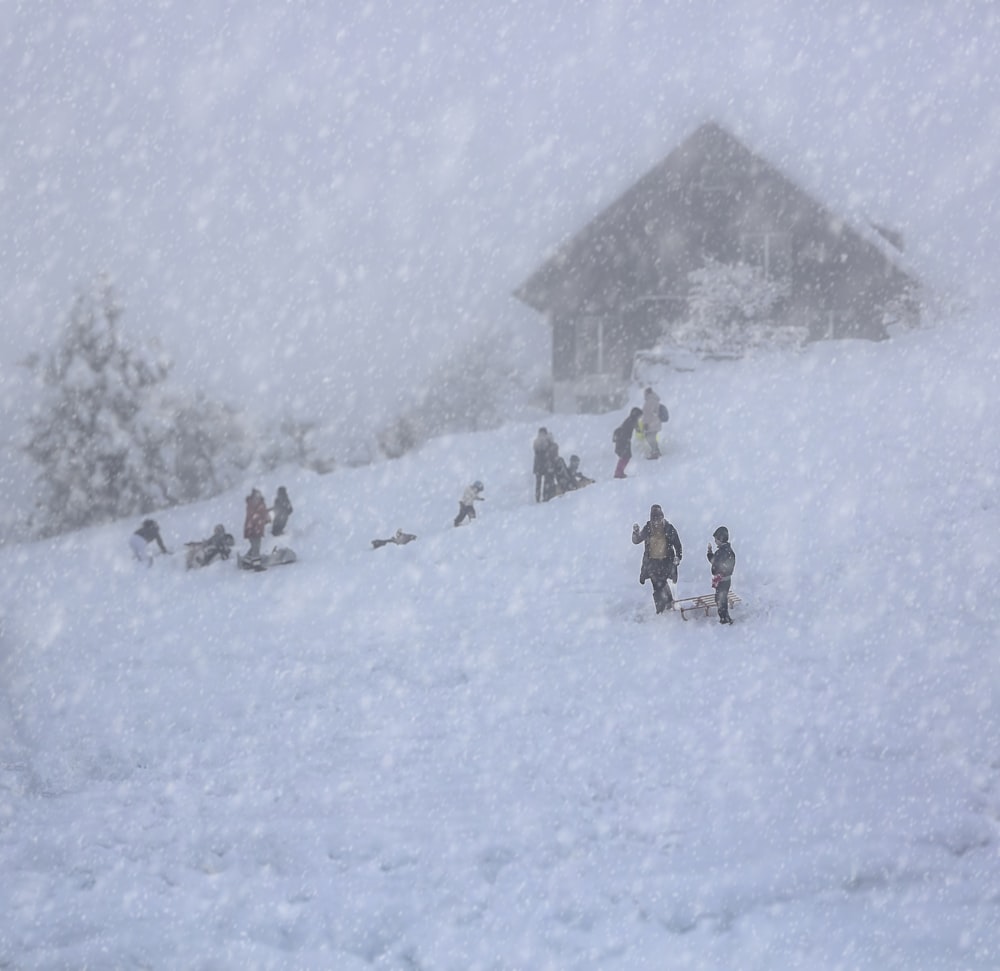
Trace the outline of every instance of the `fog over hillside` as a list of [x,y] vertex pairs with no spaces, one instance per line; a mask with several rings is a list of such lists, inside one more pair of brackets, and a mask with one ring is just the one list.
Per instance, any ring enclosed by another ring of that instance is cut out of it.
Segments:
[[[157,337],[177,360],[176,379],[260,406],[311,414],[353,432],[377,421],[470,332],[495,325],[509,332],[527,367],[547,356],[547,329],[509,294],[551,248],[622,191],[706,118],[716,118],[839,210],[857,212],[900,229],[930,282],[975,300],[997,293],[995,200],[1000,189],[1000,23],[994,3],[963,0],[940,2],[646,2],[642,0],[475,4],[449,0],[348,5],[224,2],[137,4],[115,0],[0,5],[0,213],[8,240],[0,267],[4,375],[26,352],[46,346],[78,286],[105,270],[117,282],[137,337]],[[7,397],[7,413],[15,419],[20,400]]]

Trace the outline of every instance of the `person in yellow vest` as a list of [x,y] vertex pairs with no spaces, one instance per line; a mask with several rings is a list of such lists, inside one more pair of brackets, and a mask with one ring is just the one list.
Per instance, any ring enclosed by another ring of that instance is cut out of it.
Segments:
[[665,519],[661,505],[655,504],[651,506],[649,520],[641,530],[637,523],[633,523],[632,544],[645,544],[639,582],[643,585],[648,578],[652,582],[653,601],[657,614],[673,607],[673,596],[667,581],[677,582],[678,566],[683,554],[680,538],[674,526]]

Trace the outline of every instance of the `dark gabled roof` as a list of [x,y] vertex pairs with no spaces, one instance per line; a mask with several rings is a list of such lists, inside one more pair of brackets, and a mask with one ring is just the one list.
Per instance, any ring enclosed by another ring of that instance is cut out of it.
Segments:
[[601,261],[634,251],[648,235],[643,229],[648,223],[670,219],[670,204],[679,200],[684,176],[690,167],[707,157],[734,160],[748,170],[764,174],[786,196],[795,198],[800,209],[808,212],[815,220],[831,227],[831,231],[854,236],[861,245],[874,250],[901,273],[911,276],[897,264],[898,244],[891,234],[870,224],[862,226],[837,216],[766,160],[752,151],[717,122],[703,124],[653,168],[579,231],[558,247],[514,292],[514,296],[537,311],[545,312],[557,303],[560,292],[580,285]]

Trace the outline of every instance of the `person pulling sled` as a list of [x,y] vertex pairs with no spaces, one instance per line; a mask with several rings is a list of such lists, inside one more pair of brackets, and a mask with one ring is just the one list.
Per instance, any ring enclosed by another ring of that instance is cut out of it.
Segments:
[[647,579],[651,580],[654,606],[658,614],[673,607],[673,597],[668,581],[677,582],[678,565],[682,558],[682,545],[675,527],[665,519],[661,506],[654,504],[650,510],[650,519],[641,530],[636,522],[632,530],[632,544],[645,544],[639,582],[643,585]]

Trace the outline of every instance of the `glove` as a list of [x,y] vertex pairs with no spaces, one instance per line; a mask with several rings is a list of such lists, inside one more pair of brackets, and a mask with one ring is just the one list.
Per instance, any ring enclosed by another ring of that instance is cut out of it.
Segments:
[[713,549],[711,544],[709,544],[707,548],[707,552],[710,557],[713,553]]

